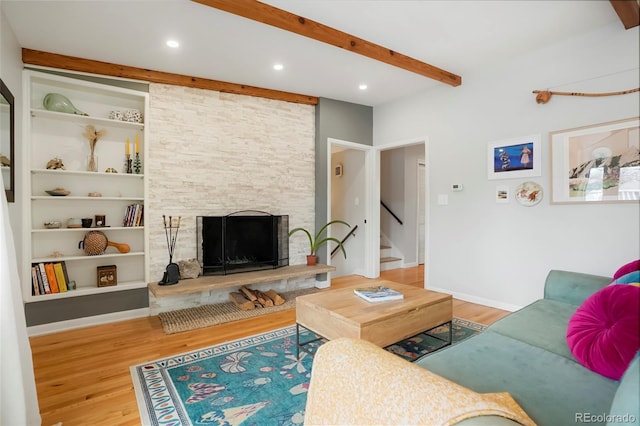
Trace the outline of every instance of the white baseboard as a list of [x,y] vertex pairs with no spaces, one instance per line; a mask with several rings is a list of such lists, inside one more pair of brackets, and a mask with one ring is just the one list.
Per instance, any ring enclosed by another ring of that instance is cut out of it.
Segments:
[[403,262],[403,264],[402,268],[408,268],[417,267],[419,264],[416,262]]
[[146,317],[150,315],[149,307],[140,309],[130,310],[74,319],[27,327],[28,336],[35,336],[60,332],[63,331],[116,322],[132,319]]
[[452,290],[435,287],[427,287],[428,290],[431,290],[445,293],[450,294],[456,299],[462,300],[468,302],[475,303],[499,309],[506,310],[512,312],[516,311],[524,307],[497,301],[457,292],[450,291]]

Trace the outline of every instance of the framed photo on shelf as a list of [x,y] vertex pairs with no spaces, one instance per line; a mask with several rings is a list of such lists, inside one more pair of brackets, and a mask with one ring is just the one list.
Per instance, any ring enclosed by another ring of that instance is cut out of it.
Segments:
[[500,179],[534,177],[541,175],[541,155],[540,144],[541,138],[540,134],[532,135],[497,141],[489,143],[487,151],[488,171],[488,180]]
[[551,132],[549,134],[551,158],[551,204],[557,204],[624,202],[637,202],[640,198],[640,154],[639,129],[640,117],[631,118],[576,128]]
[[97,286],[100,287],[114,286],[117,285],[117,265],[107,265],[105,266],[97,266]]
[[334,171],[335,176],[341,177],[343,174],[343,165],[340,163],[335,166]]

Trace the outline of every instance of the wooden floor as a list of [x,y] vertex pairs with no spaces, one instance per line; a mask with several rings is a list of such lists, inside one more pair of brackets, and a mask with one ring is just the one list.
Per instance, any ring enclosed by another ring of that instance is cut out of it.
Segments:
[[[295,309],[182,333],[164,335],[158,316],[137,319],[30,338],[42,425],[49,426],[61,421],[64,426],[83,425],[140,425],[140,420],[129,369],[133,365],[294,324],[295,320]],[[509,312],[474,304],[454,300],[454,316],[489,325]],[[423,267],[383,271],[380,278],[416,286],[423,287]],[[333,288],[359,283],[366,279],[358,276],[351,276],[332,279]]]

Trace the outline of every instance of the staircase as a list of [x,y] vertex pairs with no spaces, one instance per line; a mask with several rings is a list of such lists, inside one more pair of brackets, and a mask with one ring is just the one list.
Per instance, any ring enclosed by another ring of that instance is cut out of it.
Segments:
[[403,267],[403,259],[398,257],[393,257],[393,247],[388,245],[382,244],[380,246],[380,271],[384,271]]

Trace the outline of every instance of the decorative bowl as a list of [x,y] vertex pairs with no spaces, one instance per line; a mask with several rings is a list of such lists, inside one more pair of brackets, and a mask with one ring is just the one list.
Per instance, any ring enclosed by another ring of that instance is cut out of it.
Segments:
[[46,221],[48,222],[44,222],[44,227],[48,229],[57,229],[61,227],[61,222],[59,221]]
[[70,191],[66,190],[63,188],[56,188],[52,190],[46,190],[45,192],[50,195],[53,196],[66,196],[70,194]]

